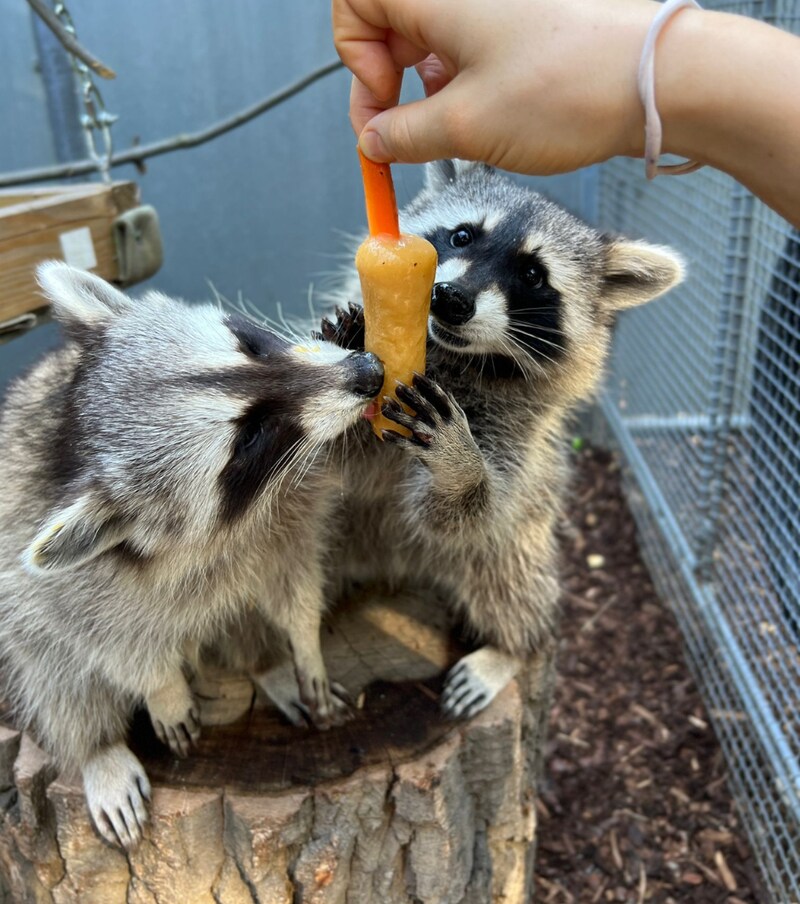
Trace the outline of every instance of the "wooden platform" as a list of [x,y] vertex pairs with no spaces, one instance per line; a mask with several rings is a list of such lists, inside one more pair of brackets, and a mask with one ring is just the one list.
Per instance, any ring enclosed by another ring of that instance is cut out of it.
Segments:
[[40,309],[45,305],[34,278],[34,269],[39,262],[50,259],[59,259],[78,267],[91,270],[102,277],[113,281],[117,275],[116,253],[112,231],[113,222],[122,213],[135,207],[139,202],[138,188],[133,182],[117,182],[112,184],[92,183],[45,188],[0,191],[0,323]]
[[176,759],[156,742],[145,715],[136,721],[130,742],[144,763],[154,787],[152,821],[142,845],[128,856],[101,841],[90,825],[78,779],[57,773],[29,736],[0,727],[0,869],[12,901],[150,904],[324,903],[329,904],[451,904],[494,902],[527,904],[530,894],[535,827],[534,782],[539,767],[553,662],[544,656],[475,720],[454,724],[440,716],[438,701],[443,671],[464,652],[452,637],[442,601],[408,594],[390,596],[375,592],[346,603],[325,629],[324,652],[331,674],[360,701],[353,721],[325,732],[288,726],[269,706],[255,699],[250,683],[240,677],[210,673],[198,686],[205,724],[239,714],[233,723],[205,728],[197,750],[188,761]]

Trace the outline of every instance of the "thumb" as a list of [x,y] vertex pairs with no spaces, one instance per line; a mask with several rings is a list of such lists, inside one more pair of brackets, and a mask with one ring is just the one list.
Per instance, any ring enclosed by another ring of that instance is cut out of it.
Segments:
[[452,131],[447,126],[452,120],[453,101],[446,88],[427,98],[388,109],[371,118],[364,127],[359,137],[359,147],[366,156],[377,162],[421,163],[443,158],[458,156],[458,146],[448,137]]

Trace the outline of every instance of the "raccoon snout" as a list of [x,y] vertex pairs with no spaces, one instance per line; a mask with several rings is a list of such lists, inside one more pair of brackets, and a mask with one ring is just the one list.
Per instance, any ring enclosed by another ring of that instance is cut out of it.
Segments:
[[345,359],[349,374],[348,388],[353,392],[366,398],[373,398],[377,396],[383,384],[384,376],[384,366],[377,356],[369,352],[354,352]]
[[472,319],[475,313],[475,299],[457,285],[450,283],[437,283],[433,286],[431,298],[431,312],[440,322],[452,325],[462,325]]

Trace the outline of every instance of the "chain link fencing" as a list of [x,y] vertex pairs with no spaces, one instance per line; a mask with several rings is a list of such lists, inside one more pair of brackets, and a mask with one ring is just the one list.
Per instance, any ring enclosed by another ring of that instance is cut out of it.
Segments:
[[[643,550],[661,596],[671,604],[684,632],[688,656],[728,762],[730,782],[770,894],[780,904],[800,901],[800,402],[800,234],[730,178],[709,168],[688,176],[645,182],[643,161],[618,159],[586,173],[539,184],[544,192],[606,230],[670,245],[682,252],[689,264],[688,280],[663,299],[623,315],[616,329],[613,363],[599,406],[627,465],[629,499],[639,526]],[[800,34],[800,5],[794,0],[750,0],[746,2],[710,3],[707,7],[749,15]],[[587,180],[594,180],[594,192],[586,193]]]

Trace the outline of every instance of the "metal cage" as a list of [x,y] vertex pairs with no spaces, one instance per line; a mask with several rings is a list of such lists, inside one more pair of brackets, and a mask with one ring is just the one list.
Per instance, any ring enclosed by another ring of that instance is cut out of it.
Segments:
[[665,182],[637,201],[628,162],[608,166],[600,182],[600,223],[678,246],[689,260],[691,278],[666,299],[622,318],[616,338],[613,371],[602,398],[602,408],[629,463],[633,481],[631,500],[656,583],[674,608],[686,636],[688,652],[730,766],[731,780],[769,887],[779,902],[800,901],[800,657],[800,587],[798,545],[800,538],[800,446],[800,240],[738,185],[714,172],[695,175],[691,188]]
[[[684,632],[689,657],[728,762],[732,787],[769,891],[779,903],[800,902],[800,235],[729,177],[708,168],[689,176],[645,182],[642,161],[618,159],[586,173],[540,184],[544,191],[606,230],[667,244],[681,251],[689,265],[689,279],[663,299],[622,316],[617,327],[612,368],[599,404],[627,463],[629,498],[640,529],[643,550],[661,595],[672,605]],[[792,0],[710,3],[714,8],[753,16],[799,33],[800,6]]]

